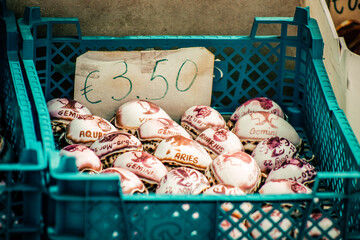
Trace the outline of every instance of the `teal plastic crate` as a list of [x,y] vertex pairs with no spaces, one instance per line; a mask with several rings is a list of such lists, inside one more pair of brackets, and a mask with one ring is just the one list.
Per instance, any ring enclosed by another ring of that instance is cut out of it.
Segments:
[[5,1],[0,1],[0,104],[1,108],[0,113],[0,131],[3,136],[9,143],[9,148],[13,150],[13,155],[0,156],[0,239],[40,239],[43,232],[42,203],[42,193],[44,190],[44,173],[47,165],[41,143],[37,137],[35,130],[33,119],[32,110],[24,80],[18,54],[19,35],[14,14],[6,9]]
[[[297,239],[315,239],[308,235],[310,229],[307,223],[312,222],[312,229],[319,228],[321,219],[329,218],[332,226],[326,229],[322,229],[316,239],[330,239],[333,226],[342,231],[338,239],[360,238],[359,180],[360,147],[342,111],[336,101],[322,61],[323,42],[316,21],[309,17],[309,9],[297,8],[294,18],[255,18],[250,36],[154,36],[98,37],[82,36],[78,18],[41,18],[40,8],[26,8],[24,18],[18,21],[22,39],[22,57],[33,100],[32,104],[37,113],[36,128],[40,134],[50,165],[50,174],[54,181],[49,191],[54,206],[47,228],[50,239],[231,239],[234,231],[251,240],[251,231],[259,230],[260,238],[270,239],[270,231],[277,229],[283,239],[295,239],[294,231],[298,231]],[[256,194],[241,196],[204,196],[122,195],[118,176],[97,176],[78,173],[72,159],[64,157],[60,159],[54,143],[46,101],[56,97],[72,97],[76,57],[88,50],[117,50],[172,49],[195,46],[205,47],[216,55],[215,69],[221,69],[223,76],[215,72],[211,105],[223,114],[231,114],[240,104],[253,97],[266,96],[280,104],[305,143],[304,157],[316,156],[316,166],[319,171],[312,194],[306,195],[281,195],[263,196]],[[263,212],[263,218],[273,223],[270,229],[262,229],[260,223],[251,220],[250,214],[261,209],[264,203],[269,203],[292,223],[290,229],[282,229],[281,224],[272,220],[269,215]],[[55,36],[53,31],[58,25],[66,25],[76,30],[75,37]],[[272,35],[260,36],[258,26],[267,24],[278,25],[279,32]],[[236,210],[242,213],[241,221],[251,222],[250,230],[245,231],[230,217]],[[221,205],[230,201],[234,208],[228,212],[222,211]],[[245,202],[252,203],[252,210],[245,213],[240,206]],[[320,219],[312,220],[311,213],[322,213]],[[286,211],[280,206],[285,203],[290,203],[290,210]]]

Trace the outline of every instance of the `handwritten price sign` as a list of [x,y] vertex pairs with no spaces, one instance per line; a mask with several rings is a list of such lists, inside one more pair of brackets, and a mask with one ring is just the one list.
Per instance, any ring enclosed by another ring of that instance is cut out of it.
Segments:
[[339,25],[342,21],[347,20],[353,20],[351,19],[359,20],[360,16],[360,0],[331,0],[330,2],[329,9],[335,25],[335,27]]
[[140,99],[148,100],[157,104],[161,107],[177,122],[185,110],[192,106],[201,104],[206,105],[210,105],[211,98],[214,64],[214,55],[205,48],[198,47],[173,50],[129,51],[90,51],[78,57],[76,63],[74,98],[81,102],[91,110],[93,114],[109,119],[112,118],[119,106],[124,103],[131,100]]

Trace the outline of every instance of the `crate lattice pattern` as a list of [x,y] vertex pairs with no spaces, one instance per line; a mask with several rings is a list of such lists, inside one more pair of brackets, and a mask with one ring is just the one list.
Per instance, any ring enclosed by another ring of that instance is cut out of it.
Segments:
[[[247,46],[236,46],[232,47],[220,46],[213,46],[205,41],[204,46],[215,55],[215,59],[220,60],[215,62],[213,94],[212,99],[212,106],[224,112],[230,112],[247,100],[259,96],[266,96],[277,102],[285,104],[293,103],[297,96],[295,82],[291,77],[295,76],[294,70],[287,70],[283,73],[280,72],[282,67],[280,59],[281,57],[282,45],[279,41],[269,42],[265,41],[252,43]],[[63,41],[52,43],[51,47],[43,46],[39,43],[36,49],[36,57],[35,61],[39,79],[47,101],[56,97],[65,97],[72,98],[76,57],[88,50],[110,51],[117,50],[143,50],[155,47],[152,46],[121,46],[121,42],[111,42],[112,46],[102,47],[98,45],[80,46],[79,42],[70,42]],[[183,46],[177,45],[164,48],[157,47],[154,49],[176,49],[180,47],[190,47],[187,45]],[[280,86],[279,81],[281,74],[288,75]],[[51,62],[47,62],[44,54],[49,50]],[[217,72],[220,69],[224,77],[217,76]]]

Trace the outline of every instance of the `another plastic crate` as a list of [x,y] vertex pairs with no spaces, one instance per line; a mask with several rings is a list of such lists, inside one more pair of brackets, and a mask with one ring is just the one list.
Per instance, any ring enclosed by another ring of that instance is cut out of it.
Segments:
[[[53,239],[230,239],[241,236],[251,240],[253,231],[258,231],[261,239],[271,239],[270,232],[277,230],[281,239],[295,239],[294,231],[299,231],[298,239],[315,239],[308,235],[310,230],[320,229],[316,239],[332,239],[333,226],[341,230],[341,235],[336,239],[352,239],[360,236],[360,210],[359,206],[360,174],[360,147],[342,111],[336,101],[322,61],[323,43],[315,20],[309,18],[308,9],[296,8],[295,18],[256,18],[250,36],[154,36],[110,37],[82,37],[78,19],[60,18],[41,18],[39,8],[27,8],[23,19],[18,21],[22,37],[22,57],[39,121],[37,125],[50,162],[50,172],[56,184],[50,188],[50,195],[56,207],[48,227],[49,237]],[[267,195],[252,194],[244,196],[206,196],[122,195],[117,176],[78,174],[72,158],[60,158],[54,144],[46,102],[55,97],[72,97],[75,61],[77,56],[89,50],[140,50],[149,48],[168,49],[194,46],[207,47],[220,61],[215,61],[215,68],[224,72],[221,79],[215,71],[212,100],[212,106],[224,114],[230,114],[245,100],[259,96],[267,96],[280,104],[305,143],[304,157],[315,155],[319,172],[312,195]],[[250,215],[266,203],[271,203],[274,211],[279,211],[284,215],[278,222],[271,219],[269,213],[262,212],[263,220],[273,223],[269,229],[262,229],[260,222],[253,222]],[[76,37],[56,37],[52,33],[57,24],[66,24],[77,29]],[[279,33],[272,36],[260,36],[257,31],[261,24],[275,24],[279,26]],[[240,205],[247,201],[253,205],[251,212],[244,212]],[[239,223],[245,220],[251,223],[251,228],[244,232]],[[289,229],[282,229],[280,222],[287,219],[292,223]],[[227,212],[220,207],[227,202],[233,203],[233,209]],[[234,220],[231,216],[237,210],[243,215],[239,221]],[[326,218],[330,220],[330,227],[323,229],[320,224]],[[310,218],[310,213],[321,213],[322,217],[315,219]],[[286,211],[281,207],[285,203],[290,204],[290,210]],[[295,30],[295,35],[287,34],[290,29]]]
[[30,103],[24,81],[18,54],[19,34],[17,31],[16,21],[13,13],[7,10],[5,1],[0,1],[0,103],[1,109],[0,120],[0,131],[3,136],[9,143],[8,147],[12,149],[13,155],[0,156],[0,239],[40,239],[43,232],[43,223],[41,207],[42,205],[42,195],[44,184],[44,171],[47,166],[41,144],[36,135]]

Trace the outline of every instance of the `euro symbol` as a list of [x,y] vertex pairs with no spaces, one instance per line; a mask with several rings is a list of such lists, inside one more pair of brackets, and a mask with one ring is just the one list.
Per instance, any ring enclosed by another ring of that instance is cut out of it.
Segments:
[[96,104],[101,102],[101,100],[95,101],[93,101],[89,100],[88,96],[86,95],[90,92],[94,90],[91,88],[92,89],[88,89],[93,86],[91,85],[87,85],[88,80],[89,78],[93,73],[100,72],[99,70],[95,70],[91,72],[87,75],[84,85],[84,88],[79,91],[83,91],[82,96],[83,94],[85,98],[89,103]]

